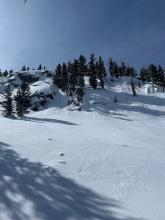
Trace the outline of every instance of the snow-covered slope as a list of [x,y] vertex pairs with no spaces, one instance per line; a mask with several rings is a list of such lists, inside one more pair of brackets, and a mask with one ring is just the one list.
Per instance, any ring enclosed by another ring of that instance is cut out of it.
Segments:
[[[67,99],[59,92],[49,108],[39,112],[29,114],[24,118],[19,120],[0,117],[0,132],[1,136],[0,143],[0,220],[123,220],[165,220],[165,214],[165,93],[157,93],[145,95],[145,87],[139,88],[137,97],[133,97],[127,83],[121,81],[113,82],[107,81],[105,90],[97,90],[87,89],[82,111],[76,111],[71,107],[66,107]],[[116,95],[118,103],[113,101]]]

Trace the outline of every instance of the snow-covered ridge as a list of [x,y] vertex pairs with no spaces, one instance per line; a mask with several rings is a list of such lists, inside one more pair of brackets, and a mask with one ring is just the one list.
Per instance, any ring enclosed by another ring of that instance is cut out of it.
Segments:
[[[133,80],[137,94],[136,98],[131,97],[132,94],[131,79],[130,77],[121,77],[118,79],[112,79],[108,76],[105,80],[105,90],[99,88],[95,90],[91,89],[89,83],[89,77],[84,77],[85,82],[85,86],[84,90],[85,94],[82,106],[82,110],[89,111],[94,110],[98,112],[102,111],[109,114],[112,109],[114,105],[114,100],[117,99],[116,101],[124,104],[124,102],[135,102],[141,98],[150,100],[150,94],[154,94],[154,96],[159,96],[160,92],[164,92],[164,88],[160,86],[154,86],[150,83],[144,83],[140,80],[135,78]],[[35,70],[31,71],[21,71],[12,73],[12,75],[8,77],[1,77],[0,80],[1,85],[0,89],[2,94],[6,83],[12,83],[13,91],[13,95],[15,95],[19,87],[23,81],[27,82],[30,86],[30,90],[32,99],[32,104],[31,109],[36,111],[55,106],[55,107],[60,108],[68,108],[66,109],[71,110],[78,109],[73,106],[68,106],[69,97],[64,93],[54,86],[53,81],[54,72],[47,70]]]

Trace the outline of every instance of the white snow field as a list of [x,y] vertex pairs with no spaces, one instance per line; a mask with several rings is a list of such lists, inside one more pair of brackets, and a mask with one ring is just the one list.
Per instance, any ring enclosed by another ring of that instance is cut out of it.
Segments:
[[[59,108],[57,103],[62,103],[62,95],[58,95],[58,99],[54,99],[54,105],[47,109],[36,113],[32,112],[22,119],[8,119],[0,116],[0,220],[165,220],[165,93],[145,94],[148,89],[144,88],[138,89],[138,97],[133,97],[128,86],[120,83],[111,86],[107,83],[105,90],[87,90],[82,111],[78,111],[72,107]],[[113,103],[115,94],[119,102]]]

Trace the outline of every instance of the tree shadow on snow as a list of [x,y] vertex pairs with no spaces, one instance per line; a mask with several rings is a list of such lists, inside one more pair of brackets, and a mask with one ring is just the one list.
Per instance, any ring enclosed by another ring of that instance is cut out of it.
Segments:
[[[124,217],[117,217],[115,210],[120,209],[119,203],[116,201],[104,198],[91,190],[79,185],[71,179],[65,177],[55,170],[54,170],[53,174],[51,170],[47,169],[40,163],[35,163],[22,158],[14,151],[8,148],[6,148],[7,144],[1,142],[0,147],[0,219],[3,220],[7,219],[14,220],[30,220],[34,219],[41,220],[109,220],[135,220],[134,218]],[[5,215],[6,211],[8,214],[6,219]]]
[[44,118],[30,117],[22,117],[21,120],[29,121],[33,122],[44,123],[42,122],[54,123],[68,125],[79,125],[77,124],[72,122],[61,120],[54,119]]
[[[120,111],[124,111],[140,113],[156,117],[165,117],[165,111],[158,109],[160,107],[165,107],[165,99],[160,97],[147,95],[138,95],[135,97],[131,94],[130,94],[123,92],[119,92],[104,90],[100,93],[97,92],[88,94],[87,100],[90,100],[90,102],[86,104],[87,103],[84,104],[85,108],[85,110],[90,112],[95,110],[105,115],[110,115],[114,116],[113,113],[117,115],[114,117],[120,119],[124,120],[131,121],[131,119],[128,119],[129,115],[129,114],[124,116],[120,116]],[[114,101],[115,95],[117,99],[117,103],[114,102]],[[158,107],[157,109],[154,107]]]

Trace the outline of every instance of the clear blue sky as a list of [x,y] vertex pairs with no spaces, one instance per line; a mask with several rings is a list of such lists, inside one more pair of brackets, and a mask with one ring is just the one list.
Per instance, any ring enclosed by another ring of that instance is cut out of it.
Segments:
[[138,67],[152,62],[158,64],[165,66],[165,0],[28,0],[25,5],[23,0],[1,0],[0,7],[0,68],[4,69],[7,68],[19,68],[24,64],[34,67],[41,63],[53,69],[58,62],[68,61],[78,56],[82,53],[87,56],[93,52],[97,55],[102,55],[108,63],[109,57],[132,64]]

